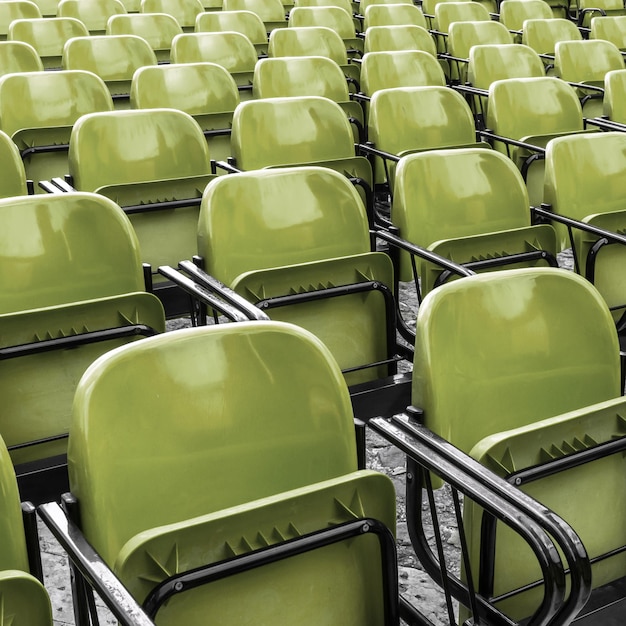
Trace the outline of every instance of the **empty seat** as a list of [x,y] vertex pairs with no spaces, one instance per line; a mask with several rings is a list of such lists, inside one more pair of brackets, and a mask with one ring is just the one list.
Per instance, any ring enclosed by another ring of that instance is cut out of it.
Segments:
[[590,34],[590,39],[599,39],[611,42],[622,51],[626,50],[626,16],[596,16],[591,19]]
[[412,25],[389,25],[385,26],[370,26],[366,32],[364,44],[364,52],[396,51],[401,50],[422,50],[436,56],[436,46],[434,40],[428,31],[423,27]]
[[16,145],[6,133],[0,131],[0,164],[3,174],[0,180],[0,198],[23,195],[28,193],[28,189],[24,165]]
[[68,42],[64,49],[63,58],[63,68],[73,70],[78,69],[92,72],[98,76],[104,81],[112,96],[116,110],[129,108],[129,96],[131,83],[134,72],[141,67],[157,64],[157,60],[154,52],[146,40],[135,35],[106,35],[75,38]]
[[604,86],[605,92],[603,102],[603,113],[612,121],[621,124],[626,124],[626,70],[614,70],[609,72],[605,75]]
[[596,16],[618,16],[625,15],[626,11],[623,3],[619,0],[581,0],[576,6],[577,20],[578,26],[589,27],[592,18]]
[[[359,10],[361,15],[365,15],[366,12],[369,7],[375,5],[397,4],[397,0],[362,0],[359,4]],[[413,4],[408,0],[399,0],[405,4]]]
[[15,41],[0,41],[0,76],[10,73],[40,71],[44,69],[42,61],[34,48],[27,43]]
[[173,39],[184,31],[174,17],[165,13],[135,13],[133,14],[117,15],[110,18],[107,24],[106,35],[133,35],[138,36],[146,40],[154,52],[158,62],[170,62],[170,52]]
[[251,11],[243,10],[238,11],[222,11],[206,12],[198,15],[196,20],[195,29],[196,32],[214,32],[231,31],[238,32],[246,36],[255,47],[257,54],[267,54],[268,42],[268,36],[264,25],[260,17]]
[[36,183],[66,174],[68,170],[67,153],[71,129],[78,118],[87,113],[112,110],[113,106],[111,96],[103,81],[92,73],[79,70],[37,72],[7,75],[0,79],[0,128],[11,137],[19,149],[27,177],[35,183],[37,192],[42,191]]
[[61,67],[61,61],[65,43],[72,38],[90,35],[87,28],[81,21],[70,17],[59,17],[57,18],[20,19],[12,21],[9,28],[8,39],[15,41],[22,41],[31,45],[37,52],[41,59],[45,69],[57,69]]
[[541,55],[548,74],[554,74],[554,58],[556,43],[560,41],[569,41],[582,40],[582,35],[580,31],[571,20],[563,18],[555,18],[551,19],[530,19],[525,22],[522,37],[522,43],[528,46]]
[[420,26],[426,28],[427,24],[423,12],[416,6],[409,3],[395,3],[393,4],[372,4],[365,9],[363,24],[363,30],[366,32],[369,27],[374,26],[399,25],[406,25],[410,24]]
[[95,35],[101,35],[105,34],[108,19],[112,16],[126,13],[126,9],[120,0],[60,0],[58,7],[57,14],[60,17],[72,17],[81,21],[88,29],[90,34]]
[[284,4],[279,0],[224,0],[223,5],[223,9],[227,11],[238,10],[247,10],[251,11],[259,16],[265,25],[267,32],[271,32],[276,28],[282,28],[287,26],[286,11]]
[[500,5],[499,21],[506,26],[509,30],[518,31],[518,41],[520,40],[525,21],[531,19],[549,19],[553,18],[553,14],[549,5],[543,0],[503,0]]
[[200,0],[141,0],[141,13],[165,13],[174,17],[185,33],[194,31],[196,17],[201,13],[204,12],[204,8]]
[[4,0],[0,5],[0,40],[6,40],[8,35],[9,25],[16,19],[27,19],[42,18],[41,13],[38,6],[29,0]]
[[[435,13],[434,28],[441,33],[448,33],[451,24],[456,22],[471,21],[490,21],[489,13],[483,4],[474,1],[466,2],[468,1],[454,2],[447,1],[438,3],[435,8]],[[441,47],[445,50],[445,38],[440,38]]]

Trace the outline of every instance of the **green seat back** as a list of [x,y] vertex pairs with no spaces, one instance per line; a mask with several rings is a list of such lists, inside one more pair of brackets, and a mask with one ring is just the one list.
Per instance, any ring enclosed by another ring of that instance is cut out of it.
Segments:
[[[443,2],[455,2],[459,0],[426,0],[422,4],[422,9],[425,14],[434,17],[436,8],[437,5]],[[471,1],[467,0],[465,1]]]
[[240,10],[238,11],[222,11],[206,12],[198,15],[195,26],[196,32],[212,32],[231,31],[238,32],[246,36],[255,45],[264,45],[266,51],[267,47],[268,38],[266,30],[262,20],[257,14],[247,10]]
[[5,0],[0,5],[0,40],[6,40],[11,22],[17,19],[27,19],[42,18],[41,13],[38,6],[29,0]]
[[228,11],[237,10],[247,10],[251,11],[259,16],[266,26],[268,32],[277,27],[282,27],[287,26],[286,11],[283,3],[279,0],[224,0],[223,5],[223,9]]
[[89,35],[87,28],[82,22],[74,18],[66,17],[52,18],[19,19],[12,22],[9,27],[8,39],[16,41],[22,41],[32,45],[41,59],[45,69],[61,68],[61,60],[65,43],[70,39]]
[[580,0],[578,7],[580,12],[591,9],[595,9],[594,11],[590,11],[582,15],[581,25],[588,28],[590,26],[590,22],[594,15],[619,16],[623,16],[626,12],[624,5],[620,0]]
[[356,35],[354,23],[351,14],[341,7],[329,6],[323,6],[319,7],[296,7],[291,10],[288,22],[290,27],[324,26],[336,31],[343,40],[354,39]]
[[[102,80],[92,73],[78,70],[51,72],[36,72],[7,75],[0,79],[0,128],[10,135],[20,150],[41,146],[68,144],[72,126],[79,117],[91,112],[112,110],[113,106],[110,94]],[[35,182],[64,176],[68,172],[67,155],[66,151],[54,152],[45,151],[29,154],[23,158],[27,177]]]
[[136,35],[146,40],[154,52],[158,61],[169,61],[172,42],[175,36],[183,33],[181,27],[174,17],[165,13],[136,13],[130,14],[117,15],[110,18],[107,24],[106,35]]
[[494,81],[508,78],[545,76],[543,63],[537,53],[528,46],[517,44],[486,44],[473,46],[470,51],[468,71],[468,79],[472,86],[481,89],[487,89]]
[[10,73],[39,71],[43,71],[43,64],[35,49],[31,45],[24,42],[12,41],[0,41],[0,76]]
[[55,17],[58,5],[58,0],[33,0],[40,10],[42,17]]
[[363,92],[371,96],[378,90],[396,87],[404,87],[434,85],[444,86],[445,82],[443,70],[435,58],[427,52],[414,50],[407,51],[381,52],[366,53],[363,58],[361,70],[361,87]]
[[543,0],[504,0],[500,5],[500,22],[511,30],[523,30],[525,21],[531,19],[549,19],[553,18],[552,8]]
[[574,82],[601,82],[608,71],[624,68],[624,62],[618,48],[610,42],[601,40],[587,40],[585,41],[559,41],[555,47],[555,69],[563,80]]
[[452,23],[449,28],[447,44],[449,53],[453,56],[463,59],[468,59],[470,55],[471,46],[483,44],[509,44],[513,43],[513,38],[507,27],[500,22],[490,21],[464,21]]
[[0,168],[3,174],[0,180],[0,198],[23,195],[27,195],[27,186],[24,165],[17,147],[8,135],[0,130]]
[[127,13],[126,9],[120,0],[60,0],[57,11],[58,17],[73,17],[83,22],[91,34],[105,34],[108,19],[112,16]]
[[522,43],[528,46],[540,54],[554,55],[556,43],[560,41],[582,40],[582,34],[572,21],[564,18],[554,18],[550,19],[530,19],[525,22],[522,37]]
[[364,52],[394,51],[405,50],[421,50],[436,56],[436,46],[434,40],[426,28],[419,26],[408,24],[404,25],[371,26],[367,28],[364,46]]
[[141,0],[141,7],[140,9],[142,13],[164,13],[173,16],[184,31],[193,31],[197,15],[204,12],[204,8],[200,0]]
[[334,6],[342,8],[346,10],[349,14],[353,14],[353,6],[351,0],[295,0],[294,5],[296,7],[326,6]]
[[[340,372],[322,345],[300,329],[270,322],[181,330],[139,342],[132,349],[114,351],[88,369],[77,390],[68,458],[71,490],[80,500],[82,527],[90,542],[110,565],[114,562],[123,545],[136,534],[158,526],[175,523],[343,475],[357,469],[350,400]],[[115,441],[116,463],[110,463],[109,446]],[[120,384],[127,388],[132,379],[132,393],[119,394]]]
[[364,14],[364,22],[363,26],[365,33],[370,26],[404,25],[414,25],[426,28],[427,26],[426,19],[423,13],[417,6],[407,3],[396,3],[392,4],[372,4],[365,9]]
[[626,70],[612,70],[605,75],[604,86],[605,90],[603,103],[604,107],[604,114],[608,116],[610,120],[620,123],[626,123]]
[[621,50],[626,49],[626,16],[596,16],[591,19],[590,30],[590,38],[603,40],[611,42]]
[[[376,5],[396,4],[398,0],[363,0],[359,5],[359,10],[361,15],[364,15],[367,10],[369,6]],[[405,4],[413,4],[408,0],[399,0]]]
[[325,27],[308,27],[298,28],[292,27],[285,29],[278,29],[270,33],[268,51],[269,57],[298,56],[324,56],[330,58],[340,65],[346,65],[348,61],[346,48],[340,36],[332,29]]
[[471,2],[464,1],[462,2],[441,2],[436,5],[435,10],[435,28],[440,31],[447,33],[451,24],[455,22],[468,21],[490,21],[489,11],[481,3],[473,1]]

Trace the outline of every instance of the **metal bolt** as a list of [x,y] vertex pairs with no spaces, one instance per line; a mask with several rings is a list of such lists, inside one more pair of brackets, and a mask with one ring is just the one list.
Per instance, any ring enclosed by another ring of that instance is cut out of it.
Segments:
[[362,527],[362,532],[366,533],[369,532],[370,527],[368,523],[364,523]]
[[183,590],[183,583],[179,581],[180,582],[176,582],[174,586],[175,591],[180,592]]

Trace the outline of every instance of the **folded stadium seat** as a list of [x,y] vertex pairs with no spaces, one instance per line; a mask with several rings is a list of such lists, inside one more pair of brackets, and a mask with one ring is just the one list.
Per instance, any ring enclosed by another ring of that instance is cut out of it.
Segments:
[[608,41],[614,44],[622,52],[626,50],[626,16],[596,16],[591,19],[589,39],[598,39]]
[[295,7],[290,11],[288,22],[288,27],[311,27],[320,26],[330,28],[338,33],[345,45],[349,58],[362,56],[363,50],[363,39],[358,37],[353,19],[351,14],[341,7],[327,6],[321,6],[319,7]]
[[131,89],[131,108],[138,109],[169,108],[181,110],[191,115],[199,125],[206,138],[211,158],[215,160],[226,160],[230,155],[230,136],[233,113],[239,102],[239,93],[232,77],[226,69],[214,63],[188,63],[186,64],[173,64],[141,68],[134,73]]
[[204,186],[213,178],[207,143],[199,125],[189,114],[173,109],[147,109],[88,114],[80,118],[72,130],[68,155],[69,175],[66,182],[56,179],[52,182],[62,191],[74,190],[94,192],[112,199],[128,214],[140,243],[142,261],[151,267],[155,280],[153,290],[163,300],[167,315],[171,317],[188,313],[187,299],[180,301],[180,293],[156,274],[159,264],[174,263],[195,253],[198,210]]
[[451,76],[452,82],[458,82],[462,84],[467,83],[467,66],[469,62],[470,50],[474,45],[497,44],[513,44],[513,37],[509,30],[501,22],[483,21],[471,21],[455,22],[450,25],[447,40],[447,49],[450,56]]
[[589,85],[591,88],[578,87],[578,93],[585,117],[596,117],[602,115],[603,82],[606,73],[612,70],[624,69],[624,60],[618,48],[610,42],[601,40],[587,40],[583,41],[562,41],[557,43],[555,47],[555,74],[564,80],[572,83]]
[[531,206],[539,206],[543,201],[544,171],[545,162],[543,158],[548,141],[559,136],[585,132],[582,111],[575,89],[565,82],[554,77],[508,79],[494,82],[489,88],[489,106],[487,118],[487,128],[498,136],[527,144],[523,146],[495,140],[494,145],[496,149],[512,158],[522,173],[528,189]]
[[63,176],[68,170],[67,154],[71,130],[77,119],[85,114],[100,111],[109,111],[113,109],[113,102],[105,84],[97,75],[81,70],[64,70],[53,72],[46,71],[7,75],[0,78],[0,129],[9,135],[20,151],[27,178],[34,182],[36,192],[44,192],[38,185],[38,181],[48,181],[55,177]]
[[284,3],[279,0],[223,0],[223,9],[228,11],[237,10],[247,10],[251,11],[259,16],[265,25],[268,34],[275,29],[287,27],[286,9]]
[[554,58],[556,43],[560,41],[579,41],[583,38],[579,29],[571,20],[563,18],[554,18],[550,19],[532,19],[528,20],[523,24],[522,43],[528,46],[537,52],[543,60],[548,75],[554,75]]
[[553,18],[553,13],[548,3],[544,0],[503,0],[500,4],[499,19],[500,23],[504,24],[510,31],[515,31],[515,42],[519,44],[522,40],[523,25],[526,20],[531,19],[549,19]]
[[[619,623],[623,614],[623,584],[612,590],[601,587],[621,580],[626,572],[623,555],[624,533],[624,430],[616,335],[609,311],[592,284],[573,273],[561,269],[539,268],[477,275],[435,289],[423,302],[418,313],[412,403],[421,410],[398,419],[393,426],[374,419],[374,426],[393,433],[404,445],[414,436],[464,466],[462,450],[487,466],[480,479],[487,487],[498,474],[538,500],[537,508],[544,506],[565,520],[584,542],[577,552],[591,560],[591,572],[562,581],[570,585],[560,623],[600,624]],[[474,582],[516,623],[542,613],[543,575],[532,554],[494,520],[466,502],[463,519]],[[427,530],[421,519],[422,486],[426,484],[425,475],[411,464],[406,468],[414,477],[407,495],[407,515],[415,533],[412,541],[427,571],[439,569],[431,553],[428,557],[422,537]],[[590,585],[609,595],[588,602],[589,620],[573,621],[586,599],[580,588]],[[484,608],[465,596],[458,623],[466,621],[471,606],[476,621]],[[463,569],[462,579],[469,581],[469,568]]]
[[149,334],[163,331],[165,324],[162,306],[155,296],[146,292],[137,239],[128,219],[114,202],[94,194],[76,193],[13,197],[0,201],[1,232],[0,249],[3,260],[2,287],[0,294],[2,373],[0,377],[3,406],[0,432],[11,453],[23,498],[39,502],[55,499],[67,488],[65,457],[71,405],[76,383],[88,365],[107,350]]
[[23,162],[17,147],[8,135],[0,130],[0,168],[3,173],[0,179],[0,198],[24,195],[29,193],[33,193],[32,185],[32,181],[27,181]]
[[369,27],[376,26],[399,25],[415,25],[427,28],[426,18],[420,9],[411,3],[394,3],[392,4],[371,4],[364,10],[363,27],[365,33]]
[[104,35],[106,30],[107,22],[111,16],[121,14],[126,14],[127,12],[125,7],[120,0],[60,0],[57,11],[58,17],[72,17],[77,19],[84,23],[91,35]]
[[231,31],[238,32],[246,36],[254,46],[258,55],[266,56],[268,47],[268,35],[264,25],[260,17],[251,11],[243,10],[238,11],[222,11],[206,12],[198,15],[195,26],[195,32],[216,32]]
[[11,73],[21,72],[43,71],[43,64],[35,49],[27,43],[15,41],[0,41],[0,76]]
[[448,1],[444,2],[439,2],[435,7],[435,17],[433,23],[433,27],[436,34],[438,45],[438,50],[445,53],[448,49],[447,42],[447,37],[451,24],[458,22],[472,21],[470,22],[483,21],[487,22],[491,20],[489,13],[483,4],[473,1],[451,2]]
[[352,125],[355,142],[365,142],[364,115],[360,104],[350,100],[348,84],[342,70],[331,58],[317,56],[315,57],[278,57],[262,59],[256,64],[253,82],[253,96],[257,99],[285,97],[320,96],[338,103],[347,116]]
[[6,41],[10,23],[16,19],[33,19],[42,17],[38,6],[29,0],[5,0],[0,5],[0,41]]
[[[527,190],[519,171],[510,159],[496,151],[479,147],[427,151],[403,157],[397,165],[391,217],[402,239],[476,270],[488,270],[509,267],[556,265],[556,236],[553,228],[547,224],[531,225]],[[399,280],[407,281],[420,279],[421,293],[426,294],[447,278],[440,268],[417,259],[417,277],[412,267],[410,255],[401,252]]]
[[14,41],[22,41],[31,45],[40,57],[45,69],[60,69],[62,56],[65,43],[72,38],[90,35],[87,28],[82,22],[74,18],[66,17],[50,18],[20,19],[12,21],[9,27],[8,39]]
[[204,11],[204,7],[200,0],[141,0],[140,12],[145,13],[164,13],[173,16],[181,27],[184,32],[194,32],[196,17]]
[[534,77],[545,76],[545,72],[543,62],[534,50],[522,44],[484,44],[471,47],[468,68],[468,81],[473,89],[482,91],[483,93],[475,92],[470,99],[479,128],[483,125],[487,115],[488,95],[487,91],[493,82],[507,78]]
[[[338,368],[329,352],[314,336],[295,326],[274,321],[178,330],[145,344],[145,350],[116,350],[89,371],[77,393],[71,444],[71,488],[80,509],[82,533],[136,597],[161,624],[239,624],[243,622],[319,624],[399,624],[397,578],[393,533],[395,529],[395,493],[392,482],[380,472],[357,470],[349,397]],[[106,461],[109,438],[121,428],[125,435],[116,446],[116,464]],[[64,519],[56,504],[40,508],[47,521],[54,525],[55,513]],[[188,479],[201,476],[214,477],[195,492]],[[132,381],[133,394],[116,393],[123,381]],[[161,595],[161,585],[176,585],[174,594]],[[155,480],[159,483],[159,498],[145,485]],[[187,573],[197,581],[187,592]],[[183,374],[173,363],[185,363]],[[181,428],[181,405],[186,424]],[[414,618],[410,623],[426,623]]]
[[344,43],[336,31],[326,27],[306,27],[300,28],[293,27],[284,29],[277,29],[269,35],[268,57],[301,56],[324,56],[330,58],[338,64],[351,84],[351,93],[360,91],[360,69],[359,65],[348,62],[347,52]]
[[239,32],[227,31],[223,32],[212,32],[186,33],[175,37],[172,43],[171,59],[174,64],[208,62],[220,65],[226,69],[232,76],[238,88],[240,99],[245,100],[250,98],[252,93],[252,82],[254,69],[258,59],[257,53],[253,45],[247,37]]
[[397,162],[408,153],[441,148],[466,147],[477,145],[487,148],[490,146],[483,142],[478,145],[473,115],[467,103],[459,93],[446,86],[428,86],[424,87],[404,87],[379,90],[371,98],[368,122],[368,144],[360,147],[361,151],[373,157],[375,180],[378,186],[388,182],[389,193],[392,197]]
[[147,41],[135,35],[105,35],[103,36],[77,37],[68,42],[63,51],[63,68],[69,70],[84,70],[94,73],[103,80],[112,96],[115,109],[128,109],[130,105],[129,98],[131,82],[134,72],[139,68],[150,65],[157,65],[157,60],[154,52]]
[[592,18],[596,16],[620,16],[626,14],[626,9],[623,2],[619,0],[579,0],[576,5],[576,17],[578,26],[589,27]]
[[138,36],[146,40],[154,52],[158,63],[168,63],[170,59],[170,52],[173,39],[184,31],[174,17],[165,13],[134,13],[113,16],[107,21],[106,35],[133,35]]

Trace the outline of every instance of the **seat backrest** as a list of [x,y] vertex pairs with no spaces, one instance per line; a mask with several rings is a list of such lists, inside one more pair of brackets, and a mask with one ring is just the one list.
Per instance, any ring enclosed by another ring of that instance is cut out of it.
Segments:
[[620,123],[626,123],[626,70],[614,70],[606,73],[604,84],[605,91],[603,100],[604,112],[611,120]]
[[190,31],[194,28],[197,15],[204,12],[204,8],[200,0],[141,0],[141,13],[165,13],[170,15],[175,18],[183,30]]
[[551,19],[553,15],[551,8],[544,0],[503,0],[500,6],[500,22],[506,26],[509,30],[523,30],[523,24],[525,20],[532,19]]
[[10,23],[17,19],[27,19],[42,18],[41,13],[38,6],[29,0],[4,0],[0,5],[0,40],[6,40],[8,33]]
[[277,29],[271,32],[269,38],[268,55],[272,57],[295,56],[326,56],[340,65],[347,65],[347,49],[338,33],[328,27],[306,27],[298,28],[292,27],[284,29]]
[[527,46],[519,44],[508,44],[496,45],[487,44],[473,46],[470,51],[468,70],[468,79],[472,86],[481,89],[488,89],[491,84],[497,80],[520,77],[536,77],[545,75],[543,62],[536,52]]
[[450,25],[447,43],[449,52],[452,56],[468,60],[471,47],[475,45],[490,44],[513,44],[513,37],[505,25],[499,22],[491,21],[465,21],[463,22],[455,22]]
[[228,32],[213,32],[187,33],[177,36],[172,43],[171,59],[173,63],[211,62],[222,66],[231,73],[242,72],[252,72],[258,58],[254,46],[246,36],[240,33],[227,31]]
[[57,11],[58,17],[73,17],[83,22],[91,34],[104,34],[106,29],[108,19],[113,15],[126,14],[126,9],[120,0],[60,0]]
[[363,28],[366,32],[370,26],[405,25],[411,24],[427,28],[426,18],[420,9],[416,6],[412,4],[398,3],[400,4],[372,4],[365,9]]
[[24,42],[14,41],[0,41],[0,76],[8,73],[40,71],[44,69],[42,61],[36,51],[31,45]]
[[590,34],[590,39],[599,39],[611,42],[621,50],[626,49],[626,16],[596,16],[591,19]]
[[157,60],[169,60],[172,42],[175,36],[182,34],[183,30],[174,17],[165,13],[135,13],[112,16],[107,23],[107,35],[133,35],[138,36],[146,40],[157,56]]
[[555,47],[555,71],[559,77],[566,81],[579,82],[603,82],[606,72],[624,68],[624,62],[619,50],[613,43],[602,40],[585,40],[583,41],[559,41]]
[[0,180],[0,198],[23,195],[27,195],[27,189],[26,176],[23,162],[18,149],[16,145],[6,133],[0,131],[0,168],[3,174]]
[[[443,2],[456,2],[459,0],[426,0],[422,4],[422,8],[423,12],[427,15],[434,16],[437,5]],[[467,0],[465,1],[471,1]]]
[[[396,4],[398,0],[363,0],[359,5],[359,11],[361,15],[364,15],[367,10],[370,6],[377,5]],[[400,0],[401,3],[408,4],[413,4],[408,0]]]
[[523,25],[522,43],[528,46],[540,54],[554,54],[557,41],[567,41],[582,40],[582,35],[580,31],[572,21],[564,18],[552,18],[550,19],[530,19],[525,21]]
[[336,102],[317,96],[305,96],[296,98],[276,98],[243,102],[235,110],[231,140],[232,155],[241,169],[252,170],[274,165],[288,165],[327,161],[355,156],[353,133],[346,115]]
[[223,9],[228,11],[237,10],[249,10],[258,15],[264,23],[275,22],[286,22],[285,11],[283,4],[280,0],[224,0],[223,5]]
[[342,39],[348,39],[355,38],[356,33],[354,23],[351,14],[339,7],[329,6],[323,6],[321,7],[294,7],[290,12],[288,21],[289,27],[324,26],[336,31]]
[[490,16],[488,11],[483,5],[478,2],[470,1],[472,2],[463,1],[461,2],[441,2],[435,6],[435,26],[437,30],[447,33],[451,24],[455,22],[470,21],[490,21]]
[[199,14],[196,20],[195,31],[200,32],[231,31],[238,32],[244,35],[254,44],[258,44],[267,43],[268,39],[267,33],[263,22],[259,16],[251,11],[243,10],[238,11],[218,11],[206,12]]
[[255,98],[268,98],[302,96],[321,96],[337,102],[345,102],[349,101],[348,87],[345,77],[341,69],[333,60],[326,57],[277,57],[261,59],[256,65],[253,81],[253,92]]
[[145,182],[205,175],[210,174],[210,163],[207,145],[200,127],[187,113],[171,109],[148,109],[150,110],[116,111],[90,114],[82,117],[73,127],[68,158],[70,174],[77,189],[87,191],[95,191],[104,186],[137,182]]
[[403,25],[371,26],[367,28],[364,45],[364,52],[394,51],[405,50],[421,50],[436,56],[436,45],[432,37],[426,28],[410,24]]
[[429,293],[418,311],[412,402],[423,409],[425,425],[468,453],[478,441],[490,435],[537,422],[579,408],[619,396],[619,350],[613,320],[606,305],[591,283],[573,273],[560,269],[543,268],[507,270],[477,275],[447,284]]
[[370,96],[380,89],[399,87],[437,85],[441,86],[445,85],[445,77],[439,62],[430,54],[424,51],[408,50],[410,51],[378,52],[371,52],[364,55],[361,68],[361,88],[364,93]]
[[350,14],[354,13],[351,0],[294,0],[294,6],[297,7],[326,6],[334,6],[342,8]]
[[[275,322],[250,323],[183,330],[144,340],[127,349],[111,352],[86,372],[76,393],[68,459],[71,490],[80,500],[82,528],[92,544],[108,563],[113,563],[124,543],[141,531],[224,509],[345,474],[357,469],[350,399],[339,369],[325,347],[302,328]],[[191,477],[220,476],[207,488],[195,489]],[[115,464],[106,460],[113,436],[117,439]],[[159,496],[150,486],[156,478],[161,486]],[[119,394],[122,384],[129,393]]]
[[61,59],[65,43],[72,38],[79,37],[85,37],[89,35],[87,28],[83,23],[75,18],[67,17],[60,17],[56,18],[20,19],[12,21],[9,28],[8,39],[16,41],[23,41],[32,45],[42,60],[45,69],[61,67]]

